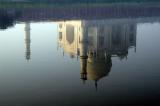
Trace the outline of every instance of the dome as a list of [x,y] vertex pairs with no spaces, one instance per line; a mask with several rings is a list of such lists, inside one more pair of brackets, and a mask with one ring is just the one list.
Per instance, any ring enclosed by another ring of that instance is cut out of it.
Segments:
[[89,58],[89,60],[87,64],[87,77],[88,79],[97,81],[102,78],[106,76],[107,76],[110,71],[112,65],[111,61],[109,62],[107,62],[104,58],[103,60],[99,60],[97,59],[93,61],[93,58]]

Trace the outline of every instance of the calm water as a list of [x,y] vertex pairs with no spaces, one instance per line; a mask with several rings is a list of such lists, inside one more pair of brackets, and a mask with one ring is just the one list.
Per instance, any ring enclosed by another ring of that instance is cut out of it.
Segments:
[[86,20],[82,19],[59,20],[57,21],[48,17],[40,19],[35,18],[28,15],[23,15],[26,17],[16,18],[12,11],[8,10],[8,15],[2,15],[0,23],[1,23],[0,36],[0,101],[0,105],[5,106],[40,106],[85,105],[98,105],[96,106],[111,104],[109,105],[128,104],[145,104],[150,103],[155,104],[159,104],[158,98],[160,97],[160,18],[158,14],[153,16],[153,14],[147,13],[148,15],[131,18],[124,16],[124,18],[118,18],[90,19]]

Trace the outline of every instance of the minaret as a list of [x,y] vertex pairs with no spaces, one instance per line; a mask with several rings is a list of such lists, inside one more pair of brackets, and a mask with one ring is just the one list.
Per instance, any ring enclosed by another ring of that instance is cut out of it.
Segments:
[[98,89],[98,83],[96,79],[95,81],[95,86],[96,92]]
[[87,81],[87,62],[88,56],[87,56],[88,42],[88,37],[86,33],[87,28],[86,30],[84,27],[84,32],[81,34],[80,39],[80,46],[79,44],[80,50],[80,57],[81,71],[81,79],[85,82],[86,79]]
[[25,41],[26,51],[25,56],[26,54],[26,60],[30,60],[30,56],[31,52],[30,47],[30,41],[31,43],[30,38],[30,24],[31,23],[27,22],[25,24]]
[[87,79],[87,57],[83,58],[85,57],[81,57],[80,59],[81,71],[81,78],[83,81],[84,84]]

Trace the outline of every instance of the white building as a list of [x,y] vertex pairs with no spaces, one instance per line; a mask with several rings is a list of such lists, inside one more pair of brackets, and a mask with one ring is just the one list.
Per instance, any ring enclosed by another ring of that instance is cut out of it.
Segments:
[[128,50],[131,46],[136,48],[136,31],[137,29],[135,24],[118,24],[108,25],[106,20],[101,24],[97,21],[64,21],[62,22],[58,22],[58,34],[59,32],[58,38],[58,42],[59,46],[63,48],[65,53],[69,54],[72,56],[70,57],[80,56],[81,72],[81,78],[84,80],[90,79],[95,81],[96,82],[100,79],[108,74],[110,70],[112,65],[111,58],[113,56],[117,56],[121,59],[122,59],[128,55]]

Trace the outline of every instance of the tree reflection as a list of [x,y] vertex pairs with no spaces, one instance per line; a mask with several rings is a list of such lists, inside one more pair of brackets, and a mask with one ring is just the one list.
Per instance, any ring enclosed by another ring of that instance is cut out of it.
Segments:
[[6,29],[10,27],[13,27],[15,25],[15,21],[20,17],[21,17],[22,14],[21,11],[17,10],[11,10],[7,9],[9,10],[5,9],[4,10],[0,10],[0,29]]
[[8,15],[9,14],[0,14],[0,29],[7,29],[8,27],[12,27],[14,25],[14,21],[13,17]]

